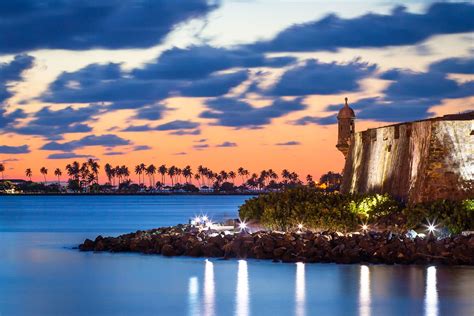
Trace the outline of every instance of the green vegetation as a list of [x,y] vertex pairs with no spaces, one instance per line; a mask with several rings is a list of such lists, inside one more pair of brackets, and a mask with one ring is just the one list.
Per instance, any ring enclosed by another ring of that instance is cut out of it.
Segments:
[[407,219],[407,226],[411,228],[416,228],[420,226],[420,223],[425,224],[427,219],[435,222],[448,228],[451,233],[459,233],[464,230],[474,230],[474,199],[467,199],[469,200],[460,201],[440,200],[428,203],[424,203],[405,208],[404,213]]
[[389,196],[377,194],[364,196],[344,195],[333,193],[324,193],[304,186],[296,188],[288,189],[281,192],[274,192],[258,196],[249,200],[240,207],[239,214],[242,219],[257,221],[268,228],[283,230],[293,229],[301,223],[307,228],[311,229],[349,231],[358,230],[363,223],[380,226],[395,226],[403,229],[416,228],[425,223],[427,219],[433,220],[437,219],[438,224],[445,225],[452,233],[458,233],[463,230],[474,228],[474,200],[467,200],[462,202],[442,201],[417,205],[410,207],[405,206]]

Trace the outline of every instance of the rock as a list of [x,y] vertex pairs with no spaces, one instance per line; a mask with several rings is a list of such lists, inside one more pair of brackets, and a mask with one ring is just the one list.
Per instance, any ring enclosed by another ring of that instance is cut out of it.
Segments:
[[425,238],[412,234],[396,234],[388,231],[380,232],[371,231],[366,234],[353,233],[345,234],[338,232],[328,232],[314,233],[306,230],[303,234],[291,233],[261,232],[250,234],[225,235],[214,231],[199,231],[194,227],[187,225],[181,225],[174,227],[161,228],[126,234],[116,237],[107,237],[99,236],[93,241],[87,238],[78,248],[82,251],[103,251],[120,252],[129,251],[150,254],[161,254],[165,256],[176,256],[183,255],[195,257],[244,258],[270,259],[275,261],[292,262],[325,262],[348,263],[421,264],[461,264],[474,265],[474,235],[462,236],[463,235],[448,236],[442,239],[429,236]]
[[171,245],[167,244],[162,247],[161,252],[164,256],[175,256],[175,254],[176,254],[174,249]]

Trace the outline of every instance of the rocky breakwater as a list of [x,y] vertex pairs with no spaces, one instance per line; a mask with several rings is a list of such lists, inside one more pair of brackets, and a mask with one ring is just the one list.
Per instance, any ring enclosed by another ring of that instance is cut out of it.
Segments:
[[419,238],[421,237],[410,238],[404,235],[398,235],[391,232],[369,232],[364,234],[354,233],[345,234],[338,232],[311,232],[295,233],[259,232],[251,234],[243,233],[227,234],[210,230],[201,231],[189,225],[176,225],[178,226],[136,232],[115,237],[106,237],[98,236],[94,241],[87,239],[78,247],[82,251],[136,252],[147,254],[160,254],[166,256],[178,256],[232,258],[246,258],[265,259],[281,262],[307,262],[312,263],[321,262],[344,263],[423,264],[474,265],[474,235],[466,236],[458,235],[442,239],[431,237]]

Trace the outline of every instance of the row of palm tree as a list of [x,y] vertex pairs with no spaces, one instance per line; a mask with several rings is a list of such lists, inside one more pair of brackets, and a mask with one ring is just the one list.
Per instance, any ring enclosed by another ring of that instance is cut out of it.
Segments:
[[[164,163],[158,167],[152,164],[148,165],[141,163],[135,166],[134,171],[138,178],[138,186],[143,187],[155,188],[166,186],[167,181],[173,187],[177,185],[188,184],[193,184],[193,179],[198,187],[218,187],[225,183],[235,186],[236,177],[240,178],[242,186],[253,189],[277,188],[282,186],[303,184],[298,174],[287,169],[283,169],[280,174],[271,169],[263,170],[258,173],[251,173],[246,169],[241,167],[234,171],[221,170],[220,172],[216,172],[202,165],[198,166],[195,171],[188,165],[183,168],[178,167],[174,165],[168,167]],[[100,166],[95,159],[90,159],[82,163],[75,161],[70,164],[66,165],[65,170],[69,178],[69,184],[80,189],[93,185],[99,185],[99,176]],[[108,184],[114,186],[128,183],[132,183],[130,177],[130,171],[126,165],[112,167],[108,162],[103,168],[108,180]],[[48,169],[42,166],[39,171],[43,175],[44,183],[47,182]],[[62,174],[61,168],[56,168],[53,173],[57,178],[59,185]],[[31,180],[33,174],[31,168],[25,169],[25,175]],[[307,184],[314,185],[315,183],[311,175],[307,175],[306,180]],[[155,181],[155,175],[160,176],[159,181]],[[0,172],[4,171],[3,165],[0,165]],[[326,175],[339,175],[330,173]]]

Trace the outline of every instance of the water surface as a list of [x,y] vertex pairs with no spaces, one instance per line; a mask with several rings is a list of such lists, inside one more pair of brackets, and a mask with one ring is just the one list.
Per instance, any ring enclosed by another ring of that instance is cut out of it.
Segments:
[[474,315],[474,269],[470,267],[450,267],[312,264],[278,264],[267,261],[247,260],[208,260],[200,258],[166,258],[154,255],[95,253],[83,253],[71,248],[88,238],[92,238],[99,234],[114,236],[126,232],[186,222],[192,216],[203,212],[217,220],[237,217],[237,208],[247,197],[241,196],[0,196],[0,315],[245,315]]

